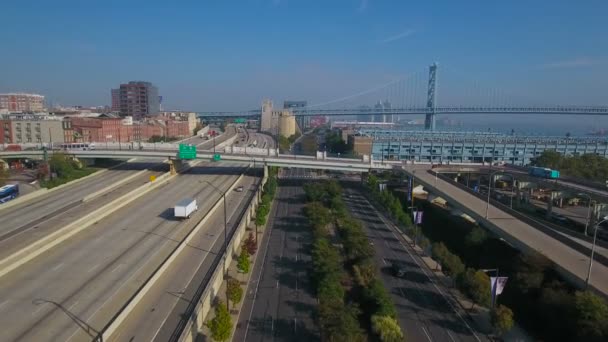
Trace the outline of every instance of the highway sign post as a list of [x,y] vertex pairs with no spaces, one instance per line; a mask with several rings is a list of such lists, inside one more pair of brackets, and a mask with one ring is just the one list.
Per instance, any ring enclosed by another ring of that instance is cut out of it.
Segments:
[[196,159],[196,146],[193,145],[181,144],[179,146],[179,159]]

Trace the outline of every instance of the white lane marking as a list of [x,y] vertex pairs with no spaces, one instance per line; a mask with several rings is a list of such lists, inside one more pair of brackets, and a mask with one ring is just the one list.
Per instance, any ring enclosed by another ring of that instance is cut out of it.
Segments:
[[450,338],[453,342],[455,342],[455,340],[448,330],[446,330],[447,333]]
[[0,302],[0,307],[1,309],[4,305],[8,304],[9,300],[6,300],[1,303]]
[[112,273],[113,273],[123,267],[124,264],[120,264],[116,266],[111,272]]
[[383,265],[387,265],[388,264],[385,258],[382,258],[382,262],[385,264]]
[[280,287],[279,286],[279,280],[277,280],[276,283],[276,288]]
[[98,265],[100,264],[97,264],[95,265],[88,270],[87,273],[91,272],[100,266]]
[[80,302],[78,301],[75,302],[71,305],[68,307],[68,311],[70,310]]
[[52,268],[52,271],[56,271],[60,269],[62,266],[63,268],[64,263],[61,263]]
[[433,341],[432,340],[428,333],[424,327],[421,327],[422,329],[429,341]]
[[375,207],[374,207],[366,200],[369,206],[371,206],[376,213],[379,218],[390,228],[391,233],[398,241],[403,247],[405,251],[409,254],[411,258],[419,267],[431,282],[436,289],[444,298],[448,304],[452,309],[456,315],[460,318],[467,328],[470,330],[477,341],[481,342],[475,331],[466,321],[460,314],[452,304],[452,303],[429,275],[425,269],[412,254],[395,233],[395,228],[393,224],[386,221],[384,217],[379,213]]

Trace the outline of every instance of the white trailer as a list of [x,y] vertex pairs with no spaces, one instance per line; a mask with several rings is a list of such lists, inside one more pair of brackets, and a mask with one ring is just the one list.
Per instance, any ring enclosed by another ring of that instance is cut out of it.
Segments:
[[177,218],[188,218],[192,215],[191,214],[198,210],[198,208],[196,200],[187,198],[182,200],[175,205],[174,210],[174,216]]

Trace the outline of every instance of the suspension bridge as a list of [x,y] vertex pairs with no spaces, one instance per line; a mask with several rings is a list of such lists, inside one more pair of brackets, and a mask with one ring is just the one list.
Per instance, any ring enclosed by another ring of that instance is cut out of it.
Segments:
[[[435,130],[437,114],[529,114],[540,115],[544,114],[563,115],[608,115],[608,106],[559,105],[553,104],[534,104],[535,100],[525,99],[515,99],[496,89],[483,87],[476,83],[467,85],[457,81],[449,87],[450,91],[445,102],[451,105],[439,105],[438,96],[439,85],[438,78],[438,65],[435,63],[429,66],[428,73],[423,76],[427,78],[422,80],[422,73],[418,72],[396,81],[362,92],[327,102],[290,109],[296,117],[317,116],[355,116],[363,120],[377,121],[380,116],[384,120],[390,120],[397,115],[425,115],[425,130]],[[236,112],[199,112],[200,117],[244,117],[253,118],[261,116],[261,109]]]

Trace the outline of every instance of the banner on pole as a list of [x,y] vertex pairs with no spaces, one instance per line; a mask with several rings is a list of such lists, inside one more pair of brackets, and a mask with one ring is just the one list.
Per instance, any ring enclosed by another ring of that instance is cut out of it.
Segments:
[[413,178],[414,177],[410,176],[408,178],[408,187],[407,196],[408,202],[411,202],[412,198],[413,187]]
[[491,282],[491,289],[492,301],[494,304],[496,296],[500,295],[503,291],[505,286],[508,279],[508,277],[492,277],[490,278]]

